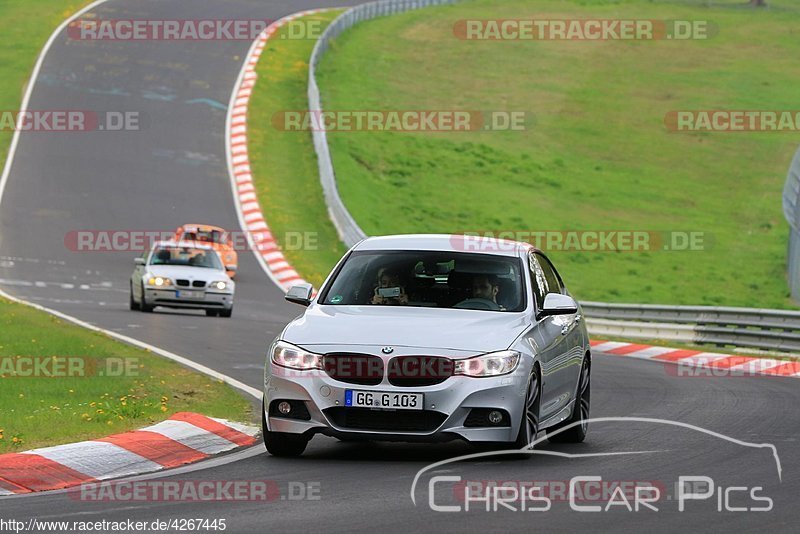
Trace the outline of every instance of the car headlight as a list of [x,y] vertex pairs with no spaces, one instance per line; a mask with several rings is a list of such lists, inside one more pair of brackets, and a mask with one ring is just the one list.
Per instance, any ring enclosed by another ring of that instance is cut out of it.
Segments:
[[213,289],[220,290],[225,290],[229,288],[229,286],[228,282],[224,281],[214,281],[209,284],[209,287]]
[[171,286],[173,282],[168,278],[163,277],[159,276],[153,276],[148,279],[148,286],[160,287]]
[[512,373],[516,368],[520,359],[520,353],[515,351],[507,350],[504,351],[494,352],[471,358],[454,361],[454,375],[461,375],[473,377],[486,377],[497,376]]
[[323,369],[322,360],[322,356],[317,354],[311,353],[283,341],[278,341],[271,348],[271,361],[276,364],[285,367],[293,369],[302,370]]

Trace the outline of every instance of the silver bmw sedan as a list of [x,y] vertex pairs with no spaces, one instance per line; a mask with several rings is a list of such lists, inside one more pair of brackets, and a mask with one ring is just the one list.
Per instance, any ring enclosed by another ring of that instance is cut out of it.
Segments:
[[552,441],[584,441],[590,405],[590,345],[579,304],[572,298],[554,266],[542,252],[525,243],[456,235],[404,235],[367,238],[356,245],[341,259],[316,295],[308,283],[292,287],[285,299],[306,307],[305,312],[286,326],[269,347],[264,378],[263,433],[266,449],[275,456],[301,455],[310,439],[317,433],[345,440],[442,441],[454,439],[524,450],[545,430]]

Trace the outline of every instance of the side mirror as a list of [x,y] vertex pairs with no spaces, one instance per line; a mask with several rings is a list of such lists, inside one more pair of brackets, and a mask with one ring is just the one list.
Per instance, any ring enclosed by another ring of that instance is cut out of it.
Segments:
[[308,283],[303,283],[291,287],[285,296],[286,301],[305,306],[309,306],[311,302],[313,290],[313,286]]
[[230,265],[226,265],[225,268],[227,271],[236,272],[237,270],[237,266]]
[[141,257],[135,257],[134,260],[135,265],[145,265],[145,258]]
[[543,306],[539,313],[539,317],[558,315],[566,315],[578,313],[578,304],[571,296],[554,293],[550,293],[545,296]]

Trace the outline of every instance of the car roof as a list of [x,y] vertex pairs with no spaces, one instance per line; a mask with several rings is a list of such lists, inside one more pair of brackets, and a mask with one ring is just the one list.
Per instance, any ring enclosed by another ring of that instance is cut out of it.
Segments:
[[153,246],[153,248],[160,247],[187,247],[200,249],[207,250],[214,250],[212,246],[203,243],[191,241],[157,241]]
[[213,231],[215,230],[221,232],[226,232],[223,228],[217,226],[202,224],[185,224],[180,227],[185,231]]
[[387,251],[406,250],[467,252],[518,257],[522,251],[537,250],[528,243],[467,234],[407,234],[370,237],[363,240],[354,247],[354,251]]

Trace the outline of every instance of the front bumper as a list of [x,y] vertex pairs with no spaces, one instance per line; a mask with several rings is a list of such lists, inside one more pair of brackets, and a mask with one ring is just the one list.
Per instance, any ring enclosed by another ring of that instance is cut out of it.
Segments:
[[[270,361],[265,380],[265,415],[269,431],[311,435],[320,433],[346,439],[367,439],[393,441],[445,441],[459,438],[471,442],[513,442],[518,435],[527,384],[527,371],[522,361],[515,372],[500,377],[478,378],[453,375],[440,384],[421,387],[400,387],[389,384],[385,379],[380,385],[368,386],[345,383],[331,378],[323,371],[294,371],[278,366]],[[347,389],[394,393],[423,393],[426,414],[410,414],[416,410],[391,410],[345,407],[345,393]],[[473,408],[504,410],[508,415],[507,426],[465,426],[466,420]],[[273,402],[281,400],[302,401],[305,405],[311,419],[303,420],[274,415],[269,408]],[[408,430],[416,421],[425,429]],[[376,423],[384,420],[385,428],[374,429]],[[357,411],[354,417],[347,417],[346,410]]]
[[[229,293],[213,292],[205,290],[197,290],[155,289],[145,288],[144,297],[146,304],[152,306],[161,306],[173,308],[206,309],[213,309],[230,310],[233,306],[233,294]],[[188,298],[179,293],[185,293],[190,290],[195,296]]]

